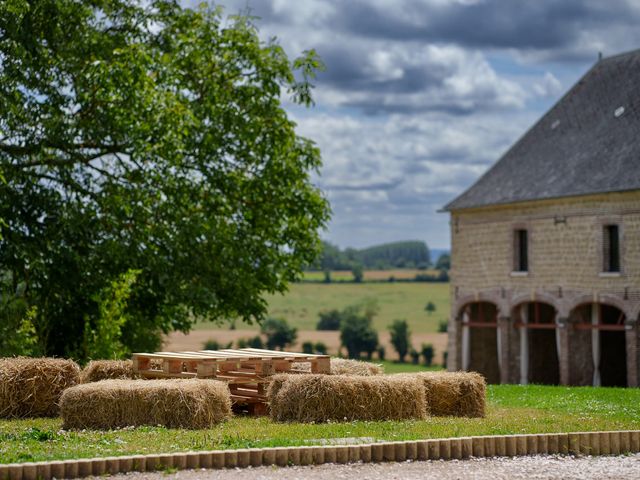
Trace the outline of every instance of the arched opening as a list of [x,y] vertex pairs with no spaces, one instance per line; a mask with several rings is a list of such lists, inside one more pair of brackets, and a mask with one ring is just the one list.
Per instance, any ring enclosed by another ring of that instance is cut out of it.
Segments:
[[579,361],[581,360],[583,365],[588,365],[587,371],[589,375],[576,375],[580,384],[599,386],[619,386],[624,387],[628,386],[627,373],[627,361],[625,323],[626,318],[624,312],[615,306],[601,303],[591,303],[576,307],[572,312],[575,332],[572,336],[572,351],[578,352],[576,358],[572,360],[572,367],[576,370],[580,369]]
[[520,383],[525,384],[529,383],[555,385],[560,384],[559,349],[559,340],[556,322],[556,311],[553,306],[542,302],[526,302],[515,307],[513,317],[520,332],[520,356],[521,362]]
[[462,327],[463,340],[462,351],[463,355],[462,364],[464,370],[475,371],[483,375],[488,383],[493,384],[500,382],[500,360],[499,343],[497,324],[497,307],[491,302],[474,302],[466,305],[462,310]]

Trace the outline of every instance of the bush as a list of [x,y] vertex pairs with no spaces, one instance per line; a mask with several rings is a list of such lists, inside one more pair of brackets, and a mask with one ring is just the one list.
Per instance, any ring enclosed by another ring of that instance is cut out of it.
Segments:
[[203,348],[205,350],[215,350],[230,349],[232,346],[232,342],[230,342],[226,344],[220,344],[217,340],[213,339],[209,339],[204,343]]
[[445,320],[441,320],[438,325],[438,333],[446,333],[448,330],[448,322],[445,318]]
[[314,346],[312,342],[310,341],[306,341],[302,343],[302,352],[306,354],[313,354],[314,352]]
[[419,360],[420,356],[419,352],[418,352],[413,348],[411,348],[410,354],[412,362],[412,364],[417,365],[419,364]]
[[378,346],[378,335],[372,326],[372,316],[366,310],[363,314],[360,307],[349,307],[344,311],[340,326],[341,336],[341,343],[347,350],[349,358],[360,358],[361,352],[366,352],[369,359]]
[[315,352],[315,353],[323,355],[327,355],[328,349],[325,343],[321,342],[316,342],[314,346]]
[[403,363],[408,352],[410,343],[410,331],[406,320],[395,320],[392,324],[387,327],[390,333],[390,340],[395,349],[398,354],[400,363]]
[[424,362],[425,366],[431,366],[435,354],[435,350],[432,344],[426,344],[422,343],[421,353],[424,359]]
[[316,330],[323,331],[336,331],[340,329],[340,324],[342,313],[336,309],[331,310],[326,310],[319,313],[320,318],[316,326]]
[[436,306],[433,302],[429,301],[426,305],[425,308],[425,312],[426,310],[429,315],[436,311]]
[[385,347],[382,345],[380,345],[377,350],[378,358],[379,360],[384,361],[386,352]]
[[261,330],[262,334],[266,335],[267,339],[266,344],[268,349],[272,350],[278,348],[282,350],[296,341],[297,335],[297,328],[289,326],[288,322],[282,318],[268,318],[262,325]]

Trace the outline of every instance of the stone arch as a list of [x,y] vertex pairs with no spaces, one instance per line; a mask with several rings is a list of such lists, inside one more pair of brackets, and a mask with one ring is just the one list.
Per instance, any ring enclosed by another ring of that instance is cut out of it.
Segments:
[[453,309],[452,309],[456,318],[460,317],[465,307],[472,303],[485,302],[494,304],[497,310],[499,316],[508,316],[510,310],[506,301],[493,291],[489,292],[480,292],[476,295],[466,295],[454,301]]
[[565,318],[569,315],[570,309],[566,309],[564,305],[556,298],[546,293],[536,292],[534,296],[530,294],[522,294],[513,298],[510,303],[510,311],[513,312],[513,309],[524,303],[537,302],[548,304],[554,308],[560,318]]
[[[597,296],[591,295],[583,295],[573,298],[570,303],[570,307],[568,310],[569,315],[577,308],[584,305],[596,303],[608,305],[615,307],[622,311],[625,315],[627,319],[631,319],[638,318],[638,315],[634,316],[633,308],[630,306],[622,299],[617,296],[609,294],[598,294]],[[638,307],[638,314],[640,314],[640,304]]]
[[569,367],[573,378],[572,383],[581,385],[608,386],[629,386],[628,370],[633,361],[633,353],[627,347],[627,336],[625,323],[630,317],[631,309],[620,298],[610,295],[593,296],[585,295],[574,299],[574,305],[570,313],[571,327],[569,331],[571,347],[571,355],[569,359]]
[[499,308],[495,303],[487,299],[478,299],[474,297],[473,301],[468,301],[461,305],[458,315],[461,329],[460,343],[461,351],[461,367],[466,370],[475,371],[485,376],[488,383],[500,383],[500,357],[498,320]]
[[512,317],[514,321],[514,326],[518,332],[520,365],[519,380],[523,385],[531,383],[556,385],[560,383],[560,334],[557,323],[558,308],[556,303],[552,297],[550,302],[544,301],[550,298],[546,295],[536,295],[535,297],[523,296],[514,299],[512,310]]

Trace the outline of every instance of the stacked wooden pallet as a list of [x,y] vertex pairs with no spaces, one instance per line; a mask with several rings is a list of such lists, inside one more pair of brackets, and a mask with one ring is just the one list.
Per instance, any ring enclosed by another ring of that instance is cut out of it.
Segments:
[[143,377],[150,378],[211,378],[228,382],[234,405],[247,407],[249,412],[255,414],[266,414],[267,408],[266,389],[270,380],[270,376],[277,373],[290,371],[295,364],[311,363],[311,373],[330,373],[330,356],[246,348],[242,349],[209,350],[197,351],[142,353],[134,353],[132,357],[134,371]]

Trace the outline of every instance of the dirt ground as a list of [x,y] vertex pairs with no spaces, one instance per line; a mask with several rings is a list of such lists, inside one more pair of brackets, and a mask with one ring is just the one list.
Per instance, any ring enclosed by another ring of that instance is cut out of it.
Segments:
[[[202,350],[204,343],[208,340],[214,339],[223,344],[231,341],[235,343],[238,339],[256,336],[256,331],[244,330],[213,330],[195,330],[186,335],[178,332],[174,332],[166,337],[164,348],[167,351],[179,351]],[[298,331],[298,343],[288,350],[295,351],[300,351],[302,342],[308,341],[325,343],[331,355],[336,355],[340,346],[339,331],[319,331]],[[422,343],[432,343],[436,352],[435,363],[441,364],[443,360],[442,356],[447,347],[447,333],[416,333],[411,336],[412,345],[419,351]],[[379,332],[380,342],[385,346],[387,359],[392,360],[396,358],[395,352],[389,341],[389,332]]]

